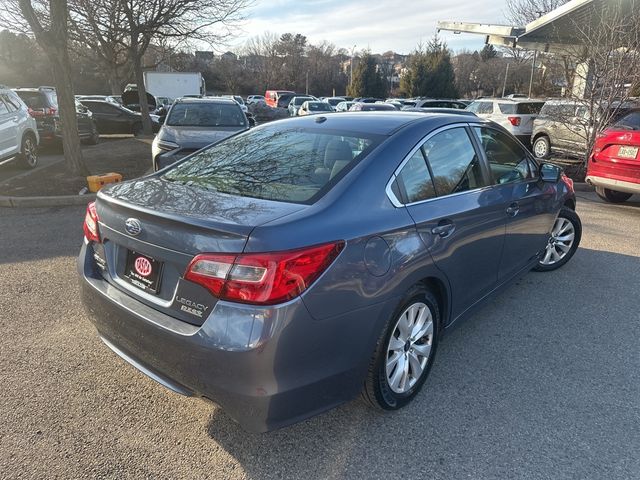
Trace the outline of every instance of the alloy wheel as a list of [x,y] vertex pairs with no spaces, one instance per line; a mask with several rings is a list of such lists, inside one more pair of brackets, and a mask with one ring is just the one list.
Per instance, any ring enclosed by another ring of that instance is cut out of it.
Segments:
[[540,262],[543,265],[552,265],[562,260],[569,252],[572,248],[575,236],[575,230],[572,222],[567,219],[562,217],[558,217],[554,225],[543,257]]
[[432,312],[426,304],[421,302],[415,302],[402,312],[394,328],[387,347],[386,364],[386,375],[389,386],[394,393],[406,393],[417,383],[427,369],[433,342],[433,336],[434,328]]
[[23,154],[26,161],[27,165],[31,167],[35,167],[37,163],[37,153],[35,144],[31,138],[26,138],[24,144],[24,149]]

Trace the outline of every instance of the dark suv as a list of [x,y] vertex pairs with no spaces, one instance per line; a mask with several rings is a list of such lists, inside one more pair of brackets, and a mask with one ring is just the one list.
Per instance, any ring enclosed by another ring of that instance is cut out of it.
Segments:
[[[29,108],[29,112],[36,120],[38,132],[40,137],[41,143],[59,143],[62,135],[61,125],[58,108],[57,95],[56,90],[52,87],[40,87],[36,88],[20,88],[13,90]],[[78,125],[78,129],[80,138],[87,143],[94,144],[98,143],[99,139],[99,134],[95,122],[93,121],[91,112],[76,101],[76,114]]]

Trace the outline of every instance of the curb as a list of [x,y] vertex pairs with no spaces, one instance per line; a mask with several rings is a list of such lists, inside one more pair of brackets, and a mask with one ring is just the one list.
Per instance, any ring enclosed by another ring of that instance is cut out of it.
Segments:
[[45,196],[20,197],[14,196],[0,196],[0,207],[19,208],[52,207],[63,206],[86,205],[87,203],[96,199],[96,194],[86,194],[84,195]]

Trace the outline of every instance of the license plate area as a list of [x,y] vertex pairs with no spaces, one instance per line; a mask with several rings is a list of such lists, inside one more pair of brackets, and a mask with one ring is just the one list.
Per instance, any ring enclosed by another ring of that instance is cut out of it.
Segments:
[[628,159],[635,159],[637,156],[639,148],[638,147],[628,146],[620,146],[618,150],[618,157]]
[[128,282],[146,292],[156,294],[159,292],[162,275],[163,263],[147,255],[142,254],[132,250],[128,250],[125,266],[124,277]]

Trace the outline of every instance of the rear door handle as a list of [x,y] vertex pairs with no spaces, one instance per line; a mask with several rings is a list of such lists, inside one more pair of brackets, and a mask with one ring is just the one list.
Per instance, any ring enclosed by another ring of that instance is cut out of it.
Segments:
[[519,207],[518,203],[512,203],[506,210],[507,215],[512,216],[512,217],[517,215],[519,211]]
[[447,237],[452,234],[455,229],[455,225],[451,222],[442,220],[436,227],[431,228],[431,233],[434,235],[438,235],[443,238]]

